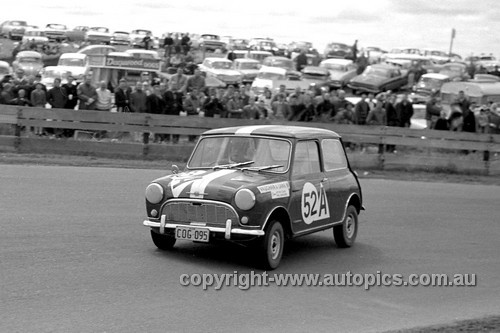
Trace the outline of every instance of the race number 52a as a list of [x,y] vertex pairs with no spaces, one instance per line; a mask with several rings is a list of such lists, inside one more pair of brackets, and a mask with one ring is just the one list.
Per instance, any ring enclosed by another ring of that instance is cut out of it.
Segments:
[[310,224],[315,221],[325,219],[330,217],[329,210],[328,201],[325,190],[322,183],[318,190],[312,183],[306,182],[303,187],[301,201],[301,209],[303,221],[307,224]]

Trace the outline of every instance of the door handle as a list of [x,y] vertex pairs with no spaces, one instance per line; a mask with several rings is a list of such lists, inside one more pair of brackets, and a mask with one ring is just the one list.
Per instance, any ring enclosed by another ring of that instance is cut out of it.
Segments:
[[321,182],[325,182],[328,181],[328,178],[326,177],[322,179]]

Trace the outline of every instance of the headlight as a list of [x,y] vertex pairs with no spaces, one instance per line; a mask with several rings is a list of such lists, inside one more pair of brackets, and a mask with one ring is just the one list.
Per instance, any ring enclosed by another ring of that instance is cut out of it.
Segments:
[[235,198],[235,203],[238,208],[242,210],[249,210],[254,207],[255,203],[255,196],[253,192],[248,189],[241,189],[236,193]]
[[149,185],[146,189],[146,194],[145,192],[146,200],[151,203],[155,204],[159,203],[163,198],[164,194],[164,190],[163,189],[159,184],[154,183]]

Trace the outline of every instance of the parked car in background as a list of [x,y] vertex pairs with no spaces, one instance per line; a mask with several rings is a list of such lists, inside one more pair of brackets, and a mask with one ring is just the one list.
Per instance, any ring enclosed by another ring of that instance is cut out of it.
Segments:
[[157,51],[153,50],[137,49],[128,49],[130,50],[126,50],[123,52],[127,53],[136,58],[145,59],[160,59],[160,57]]
[[4,77],[8,75],[12,75],[13,73],[12,68],[8,62],[4,61],[0,61],[0,81],[3,80]]
[[108,28],[106,27],[90,27],[86,34],[86,41],[91,44],[100,44],[109,45],[111,41],[111,34]]
[[227,48],[227,44],[222,41],[221,40],[220,36],[215,34],[202,34],[198,41],[198,47],[206,50],[210,50],[214,51],[219,49],[220,50],[226,50]]
[[178,167],[173,167],[172,174],[152,181],[146,188],[146,216],[143,225],[149,228],[153,243],[161,250],[171,250],[177,241],[191,241],[208,243],[218,241],[230,241],[254,247],[253,253],[259,261],[260,267],[267,270],[279,267],[285,245],[285,240],[320,231],[333,228],[332,240],[341,248],[348,248],[354,245],[358,230],[358,216],[364,208],[361,187],[356,174],[351,168],[340,136],[332,131],[309,127],[266,125],[215,129],[203,133],[192,154],[184,172],[178,172]]
[[471,103],[474,103],[479,106],[483,105],[488,106],[491,102],[500,103],[500,82],[494,81],[458,81],[445,83],[441,88],[441,104],[449,116],[451,109],[451,105],[457,98],[460,91],[464,91]]
[[392,91],[397,90],[407,85],[408,81],[408,77],[402,73],[401,68],[387,64],[375,64],[367,67],[362,74],[356,76],[348,83],[348,87],[352,89],[353,93],[366,92],[378,93],[390,90]]
[[29,28],[27,28],[24,33],[23,37],[22,38],[22,43],[25,44],[29,43],[42,44],[48,43],[49,41],[48,37],[45,34],[45,30],[41,29]]
[[446,52],[432,49],[423,49],[422,51],[422,55],[427,57],[436,63],[442,65],[450,61],[450,57],[449,56]]
[[259,71],[261,64],[257,60],[245,58],[238,58],[233,61],[233,69],[239,71],[242,76],[242,83],[252,83],[256,77]]
[[16,56],[12,64],[13,71],[22,70],[25,76],[35,75],[39,74],[44,65],[42,60],[42,56],[39,52],[33,51],[20,51]]
[[14,21],[5,21],[1,24],[0,25],[0,36],[3,37],[13,40],[18,39],[16,40],[21,40],[24,33],[27,28],[29,28],[29,25],[27,25],[26,21],[20,21],[16,20]]
[[16,39],[21,40],[27,27],[28,26],[26,21],[18,20],[10,20],[12,21],[7,21],[3,22],[0,26],[0,35],[4,37],[6,37],[12,40]]
[[463,63],[455,62],[451,62],[453,63],[447,63],[442,66],[438,74],[442,74],[448,76],[450,80],[455,81],[460,81],[470,79],[470,77],[468,74],[467,70],[467,66]]
[[230,60],[223,58],[209,57],[204,59],[202,63],[198,68],[208,77],[215,77],[223,82],[227,85],[238,85],[242,83],[243,75],[238,71],[233,69],[233,64]]
[[110,45],[130,45],[130,34],[129,32],[121,31],[116,31],[112,33],[110,41]]
[[330,73],[327,68],[316,66],[305,66],[301,71],[302,75],[300,80],[308,82],[310,86],[311,85],[318,89],[325,88],[328,92],[330,89]]
[[67,39],[66,33],[67,29],[67,26],[63,24],[59,24],[51,23],[46,25],[45,29],[45,33],[49,40],[62,41],[66,39]]
[[130,46],[133,47],[141,47],[145,46],[143,41],[145,37],[149,35],[153,39],[153,35],[151,30],[141,29],[134,29],[136,30],[132,30],[129,36]]
[[90,73],[90,65],[88,55],[81,53],[64,53],[60,56],[57,66],[62,70],[71,73],[74,78],[76,82],[82,82],[85,76]]
[[246,50],[248,49],[249,41],[248,39],[237,38],[230,40],[230,45],[228,46],[234,50]]
[[301,73],[296,70],[296,67],[294,61],[288,58],[280,56],[270,56],[266,58],[265,58],[263,62],[262,63],[263,66],[276,67],[282,68],[286,70],[286,74],[289,79],[300,79],[301,75]]
[[81,42],[85,40],[87,31],[89,30],[89,26],[76,26],[71,30],[67,30],[66,33],[66,37],[68,41],[77,42]]
[[353,59],[352,48],[352,47],[346,44],[342,43],[333,42],[328,44],[327,45],[324,52],[324,58],[336,58],[349,59]]
[[258,51],[250,50],[252,51],[247,52],[245,57],[251,59],[257,60],[258,61],[262,64],[265,59],[273,55],[272,54],[272,53],[268,51]]
[[261,93],[267,88],[274,92],[279,90],[280,85],[284,85],[287,92],[292,93],[298,88],[302,91],[308,91],[311,87],[311,82],[307,80],[303,80],[300,78],[291,80],[287,75],[288,71],[286,69],[279,67],[262,66],[259,71],[256,78],[253,82],[251,87],[253,91],[257,93]]
[[363,47],[362,51],[368,59],[368,63],[372,64],[381,62],[382,58],[383,55],[387,53],[388,52],[378,47],[373,46]]
[[61,79],[61,83],[63,84],[67,83],[67,79],[72,73],[64,68],[63,66],[47,66],[42,69],[40,73],[41,75],[41,83],[45,85],[47,89],[51,89],[53,86],[54,79],[58,78]]
[[342,89],[346,87],[349,81],[357,75],[357,65],[353,63],[353,61],[349,59],[344,59],[332,58],[321,61],[319,66],[324,68],[328,70],[330,74],[329,86],[334,89]]
[[423,75],[422,75],[418,82],[413,86],[413,91],[409,96],[409,97],[413,104],[427,103],[432,95],[436,96],[438,95],[443,84],[451,81],[449,77],[445,75],[437,73],[428,73]]
[[254,38],[256,39],[251,39],[248,46],[249,49],[259,51],[266,51],[270,52],[274,55],[279,55],[284,56],[285,54],[285,50],[280,50],[277,46],[274,40],[266,38]]

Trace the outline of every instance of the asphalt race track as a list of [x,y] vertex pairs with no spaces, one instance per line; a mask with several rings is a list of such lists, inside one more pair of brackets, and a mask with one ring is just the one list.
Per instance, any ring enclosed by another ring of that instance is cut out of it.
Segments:
[[368,179],[362,180],[367,210],[360,216],[361,224],[356,246],[350,249],[335,248],[331,230],[287,242],[282,264],[274,273],[388,273],[392,274],[461,273],[477,274],[477,287],[373,287],[367,291],[362,287],[253,287],[245,291],[231,286],[219,290],[180,286],[179,277],[185,273],[246,273],[255,270],[251,250],[230,244],[208,245],[180,242],[172,253],[160,252],[151,242],[148,229],[141,225],[145,215],[144,190],[149,181],[165,173],[157,170],[0,165],[0,209],[2,228],[0,235],[0,332],[237,332],[373,332],[442,323],[497,314],[500,307],[500,221],[498,210],[500,191],[498,186],[449,184]]

